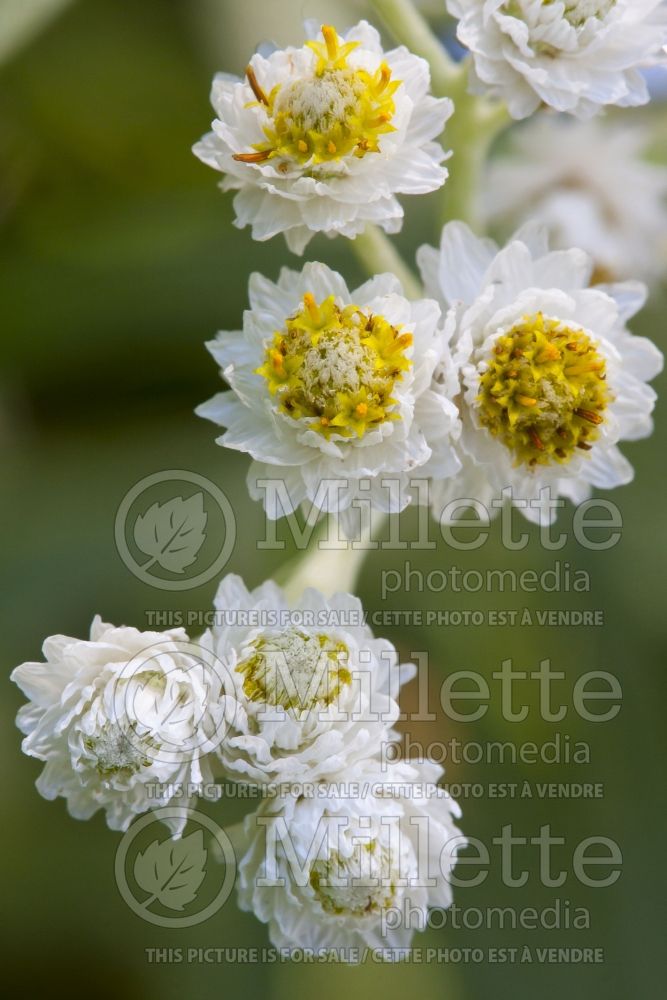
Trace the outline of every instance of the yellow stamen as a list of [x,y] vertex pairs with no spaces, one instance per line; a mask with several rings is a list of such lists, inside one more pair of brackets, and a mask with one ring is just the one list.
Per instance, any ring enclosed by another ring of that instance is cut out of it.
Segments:
[[329,58],[333,63],[338,57],[339,48],[338,43],[338,36],[335,28],[329,25],[323,25],[321,30],[325,41]]
[[380,68],[380,79],[376,88],[379,94],[387,87],[391,79],[391,71],[389,67],[386,63],[383,63]]
[[269,101],[258,81],[256,75],[252,66],[248,65],[246,69],[246,75],[250,86],[254,94],[258,101],[268,107]]
[[256,164],[261,163],[269,159],[271,152],[270,150],[261,151],[250,153],[239,153],[233,155],[233,159],[240,162],[251,164]]
[[304,296],[303,300],[311,319],[314,324],[318,324],[320,317],[318,306],[316,301],[312,293],[308,292]]
[[568,366],[564,368],[566,375],[578,375],[595,372],[604,370],[604,361],[595,361],[587,364],[577,364]]
[[529,434],[534,445],[538,450],[543,451],[544,449],[544,445],[537,432],[532,429],[529,429]]
[[573,411],[581,418],[595,425],[599,425],[603,422],[603,418],[599,414],[587,409],[579,408]]
[[554,344],[547,344],[539,356],[536,358],[537,362],[541,364],[550,361],[558,360],[560,357],[560,351]]

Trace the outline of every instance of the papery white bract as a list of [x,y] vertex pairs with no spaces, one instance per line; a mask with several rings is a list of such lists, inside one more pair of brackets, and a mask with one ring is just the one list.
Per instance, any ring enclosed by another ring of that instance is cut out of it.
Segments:
[[505,101],[513,118],[526,118],[543,103],[557,110],[588,119],[606,105],[627,107],[645,104],[649,98],[646,83],[638,69],[664,59],[663,48],[667,40],[667,8],[663,0],[447,0],[447,10],[460,21],[457,30],[459,41],[471,51],[473,62],[472,84],[475,93],[485,93]]
[[[294,510],[307,500],[319,509],[359,518],[351,503],[362,494],[374,508],[387,512],[403,509],[410,500],[410,476],[447,478],[460,468],[452,444],[461,429],[452,397],[459,389],[444,335],[437,329],[441,318],[439,305],[433,300],[410,302],[403,297],[401,285],[392,275],[379,275],[351,293],[342,277],[322,264],[307,264],[301,273],[283,269],[277,284],[255,273],[249,281],[250,309],[245,313],[243,333],[223,332],[208,346],[233,391],[219,394],[196,410],[198,414],[228,429],[218,440],[221,445],[250,453],[255,460],[247,477],[252,497],[263,500],[268,517],[275,519]],[[257,482],[272,479],[285,485],[282,494],[273,494]]]
[[433,500],[437,511],[450,499],[473,498],[487,505],[509,486],[528,519],[553,518],[553,511],[540,506],[541,491],[548,487],[552,497],[565,496],[578,503],[589,497],[592,486],[607,489],[630,482],[634,471],[617,447],[618,440],[636,440],[651,433],[655,393],[646,383],[662,369],[662,355],[648,339],[632,335],[624,324],[643,306],[647,291],[638,281],[589,288],[593,264],[587,253],[577,250],[549,252],[545,229],[527,225],[502,251],[490,240],[478,239],[463,223],[452,223],[444,228],[440,250],[423,246],[418,256],[427,290],[451,308],[447,320],[456,361],[462,372],[462,432],[460,443],[463,472],[454,483],[433,483]]
[[221,583],[214,602],[219,621],[200,641],[225,665],[228,682],[221,704],[230,725],[216,752],[227,773],[233,778],[260,783],[287,781],[316,781],[322,777],[346,774],[349,767],[360,759],[377,757],[385,745],[397,739],[391,728],[399,714],[397,701],[401,685],[416,672],[412,664],[400,666],[395,648],[388,641],[375,638],[365,622],[360,600],[348,594],[337,594],[329,599],[310,588],[292,608],[278,585],[268,581],[250,593],[238,576],[229,575]]
[[22,745],[24,752],[46,763],[37,781],[38,790],[47,800],[63,796],[73,817],[88,820],[99,808],[104,809],[110,828],[125,831],[136,815],[169,804],[178,814],[167,825],[178,836],[187,822],[188,795],[213,781],[208,756],[224,733],[219,702],[223,678],[208,654],[201,654],[182,629],[144,633],[133,628],[108,626],[97,617],[92,623],[89,641],[54,635],[43,643],[46,662],[27,662],[13,670],[12,679],[31,700],[18,712],[17,725],[26,735]]
[[613,119],[581,122],[571,118],[541,116],[514,131],[508,153],[490,162],[480,196],[482,214],[490,223],[510,223],[512,230],[529,218],[547,225],[553,249],[581,248],[593,256],[596,278],[603,281],[637,278],[648,281],[662,277],[667,267],[667,167],[645,158],[655,137],[649,125]]
[[301,48],[290,48],[252,57],[244,82],[225,74],[216,75],[211,97],[217,116],[210,133],[194,146],[194,153],[204,162],[225,175],[221,189],[238,191],[234,201],[237,227],[251,226],[254,239],[265,240],[284,232],[290,249],[300,255],[315,232],[354,238],[371,222],[394,234],[402,227],[403,211],[396,194],[421,194],[439,189],[447,177],[444,148],[436,141],[453,110],[451,101],[429,96],[430,76],[427,63],[401,47],[384,54],[377,31],[363,20],[341,38],[330,26],[307,25],[311,40]]
[[449,908],[453,899],[448,877],[466,841],[453,822],[461,815],[457,803],[435,785],[443,770],[436,765],[397,763],[381,769],[370,761],[347,772],[341,782],[320,786],[320,794],[309,797],[290,795],[266,803],[244,821],[244,837],[239,841],[238,896],[240,908],[253,912],[269,927],[270,938],[275,947],[311,948],[317,951],[336,950],[342,960],[353,961],[356,948],[360,961],[365,948],[382,949],[383,958],[396,961],[407,956],[415,930],[426,928],[430,907]]

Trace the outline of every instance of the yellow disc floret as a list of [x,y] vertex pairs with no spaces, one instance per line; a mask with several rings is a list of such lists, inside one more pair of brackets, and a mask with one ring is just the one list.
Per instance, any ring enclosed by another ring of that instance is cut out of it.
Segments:
[[292,628],[279,635],[255,639],[250,654],[235,669],[244,676],[243,687],[245,695],[252,701],[296,711],[307,711],[317,707],[322,709],[332,704],[339,696],[343,688],[351,683],[351,674],[346,664],[349,653],[346,645],[323,634],[311,635]]
[[256,372],[265,378],[281,412],[297,420],[311,418],[310,427],[326,436],[363,437],[365,432],[387,421],[401,419],[395,411],[397,402],[393,395],[395,386],[412,364],[406,353],[412,344],[412,336],[391,325],[384,317],[371,314],[354,305],[339,307],[333,295],[318,304],[312,294],[306,293],[301,309],[286,321],[285,330],[276,332],[266,351],[266,361]]
[[393,97],[401,82],[392,79],[390,67],[384,61],[374,73],[348,65],[348,56],[360,44],[356,42],[341,44],[334,28],[325,25],[322,29],[323,40],[308,42],[316,57],[316,62],[312,73],[286,84],[277,84],[267,96],[262,88],[252,68],[247,69],[248,81],[259,104],[264,106],[268,120],[264,128],[266,141],[254,145],[254,152],[237,154],[234,158],[243,162],[258,163],[277,157],[312,166],[340,159],[351,154],[358,157],[380,150],[380,137],[395,130],[392,121],[395,110]]
[[517,465],[524,463],[530,466],[568,463],[577,449],[588,452],[599,435],[599,426],[604,420],[604,412],[611,399],[606,382],[605,362],[589,335],[583,330],[538,313],[526,316],[508,332],[497,339],[493,354],[480,378],[480,390],[477,401],[481,423],[515,455]]

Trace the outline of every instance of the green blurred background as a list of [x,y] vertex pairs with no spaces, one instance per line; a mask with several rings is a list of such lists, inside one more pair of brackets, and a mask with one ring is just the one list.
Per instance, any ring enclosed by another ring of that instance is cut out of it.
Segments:
[[[325,18],[343,27],[365,13],[364,3],[278,0],[0,0],[0,298],[3,328],[0,373],[0,522],[2,526],[2,660],[5,673],[22,660],[39,658],[42,639],[53,632],[84,636],[96,611],[111,621],[146,627],[146,609],[208,608],[216,583],[180,595],[148,589],[127,571],[114,547],[113,526],[117,505],[134,482],[160,469],[182,468],[211,477],[231,498],[242,528],[230,567],[254,586],[277,569],[280,554],[256,550],[263,523],[259,506],[248,502],[244,484],[246,458],[215,447],[213,427],[194,417],[192,408],[219,388],[216,371],[202,344],[219,328],[238,327],[251,268],[274,276],[282,263],[297,265],[280,240],[261,245],[232,228],[231,203],[216,190],[216,177],[192,157],[189,146],[210,126],[209,87],[214,69],[240,72],[258,40],[296,41],[303,15]],[[524,889],[504,888],[496,864],[484,885],[457,893],[460,907],[546,907],[557,897],[591,910],[590,931],[432,930],[415,943],[438,947],[603,946],[604,965],[443,964],[350,968],[281,965],[149,965],[146,947],[248,947],[269,944],[264,926],[229,902],[214,919],[185,932],[146,925],[125,906],[113,879],[113,857],[118,838],[99,816],[84,825],[69,818],[62,800],[47,804],[32,787],[41,765],[22,756],[13,720],[22,696],[8,683],[2,686],[3,876],[5,980],[33,996],[115,996],[153,998],[214,997],[243,987],[277,999],[316,989],[321,999],[367,995],[472,998],[653,997],[663,994],[665,802],[662,795],[665,752],[663,562],[665,540],[662,406],[653,439],[625,448],[637,470],[636,482],[615,495],[626,521],[621,544],[606,553],[583,552],[573,541],[557,555],[533,544],[521,553],[504,552],[495,527],[489,544],[473,554],[439,548],[409,554],[413,568],[549,568],[557,557],[591,573],[590,594],[398,594],[382,605],[379,570],[401,567],[406,554],[386,551],[365,565],[359,592],[368,608],[604,608],[605,628],[384,628],[405,654],[428,648],[434,668],[433,699],[437,703],[437,670],[476,669],[490,678],[505,657],[530,670],[547,657],[573,681],[596,667],[617,674],[623,686],[623,710],[613,723],[594,727],[570,713],[557,730],[592,747],[588,766],[449,766],[451,782],[603,781],[604,798],[589,801],[481,799],[464,802],[464,832],[488,842],[510,821],[519,835],[535,836],[544,822],[567,841],[563,862],[583,837],[601,834],[619,841],[624,853],[623,877],[610,889],[586,890],[571,877],[559,891],[539,886],[535,850],[521,856],[532,875]],[[416,739],[546,741],[555,728],[539,720],[534,685],[525,686],[532,712],[520,727],[503,722],[497,697],[482,721],[456,727],[443,720],[411,731]],[[434,241],[435,198],[412,201],[401,243],[409,253],[423,240]],[[658,291],[633,328],[665,346],[665,294]],[[346,243],[314,242],[311,252],[354,278],[361,277]],[[665,134],[664,111],[646,111]]]

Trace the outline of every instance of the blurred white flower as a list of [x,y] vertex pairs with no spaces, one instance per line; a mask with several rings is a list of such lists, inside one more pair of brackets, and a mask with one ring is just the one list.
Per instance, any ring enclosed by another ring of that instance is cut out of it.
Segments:
[[620,280],[636,277],[650,281],[664,276],[667,265],[667,167],[647,162],[644,156],[653,139],[651,127],[599,120],[587,122],[541,116],[514,131],[508,154],[490,162],[481,195],[483,216],[490,222],[510,223],[512,230],[528,217],[547,225],[554,248],[580,247],[591,255],[595,264],[594,280]]
[[[226,447],[250,453],[255,460],[247,477],[252,497],[264,500],[267,516],[275,519],[309,501],[319,509],[348,516],[354,525],[352,501],[362,494],[378,511],[396,511],[408,505],[410,476],[447,478],[460,468],[451,444],[460,428],[457,410],[451,398],[458,386],[445,339],[438,327],[442,313],[434,300],[407,301],[398,280],[389,274],[377,276],[351,293],[342,277],[322,264],[307,264],[301,273],[283,269],[277,285],[256,273],[249,279],[250,310],[245,313],[243,333],[224,332],[208,345],[232,391],[218,394],[195,412],[228,429],[217,442]],[[283,497],[258,486],[258,479],[284,483]],[[386,479],[393,479],[394,487],[386,489]]]
[[193,149],[204,163],[223,173],[222,190],[238,190],[234,203],[239,227],[251,225],[254,239],[265,240],[284,232],[290,249],[300,255],[315,232],[356,237],[371,222],[394,234],[402,227],[403,211],[396,194],[421,194],[439,189],[448,175],[441,165],[446,153],[436,140],[453,110],[451,101],[429,96],[430,76],[427,63],[401,47],[384,54],[377,31],[363,20],[341,38],[331,26],[306,25],[311,40],[306,45],[252,56],[244,82],[224,73],[215,76],[211,98],[217,117],[210,132]]
[[228,724],[227,735],[215,751],[228,774],[237,779],[261,783],[288,781],[316,781],[323,777],[347,773],[348,767],[360,759],[378,756],[386,744],[397,740],[392,728],[400,713],[397,702],[401,685],[414,675],[414,665],[400,666],[395,648],[388,641],[376,638],[364,623],[363,608],[355,596],[340,593],[327,600],[320,592],[310,588],[291,607],[279,586],[269,581],[249,593],[239,577],[231,575],[222,580],[214,602],[220,622],[200,640],[225,667],[226,687],[221,703]]
[[438,511],[449,498],[473,498],[486,504],[510,486],[528,518],[537,522],[547,511],[540,512],[540,491],[548,487],[553,497],[564,496],[578,504],[589,496],[593,486],[606,489],[630,482],[634,471],[617,447],[617,441],[641,439],[651,433],[655,393],[646,383],[662,369],[662,355],[648,339],[631,335],[624,324],[645,304],[646,290],[638,281],[588,288],[593,266],[589,255],[579,250],[549,252],[545,229],[527,225],[501,252],[492,241],[478,239],[463,223],[452,223],[444,228],[440,250],[421,247],[419,260],[427,290],[451,307],[447,319],[462,374],[462,475],[452,484],[434,484],[433,498]]
[[65,797],[71,816],[86,820],[102,807],[112,830],[126,830],[135,816],[173,801],[172,808],[180,807],[180,815],[168,823],[173,834],[180,835],[186,822],[189,802],[183,795],[184,786],[202,786],[213,779],[206,757],[222,737],[219,697],[223,679],[208,655],[200,653],[181,628],[161,633],[107,625],[96,616],[88,641],[62,636],[49,637],[42,646],[46,662],[27,662],[13,670],[12,679],[31,700],[18,712],[17,725],[26,735],[22,747],[25,753],[46,762],[36,786],[45,798]]
[[372,948],[382,949],[385,959],[397,960],[407,955],[415,929],[425,929],[430,907],[449,908],[453,896],[448,878],[465,840],[453,822],[461,815],[457,804],[435,784],[443,769],[427,762],[420,765],[398,763],[382,768],[368,761],[346,773],[337,783],[321,786],[313,797],[286,796],[265,803],[245,821],[238,872],[238,905],[268,924],[270,939],[275,946],[339,952],[347,961],[354,961],[350,950]]
[[524,118],[532,114],[542,103],[582,118],[592,117],[605,105],[634,106],[646,103],[649,98],[645,80],[638,70],[665,58],[662,49],[667,41],[667,7],[662,0],[447,0],[447,9],[459,22],[457,31],[460,42],[471,51],[473,62],[472,85],[475,93],[487,93],[505,101],[513,118]]

